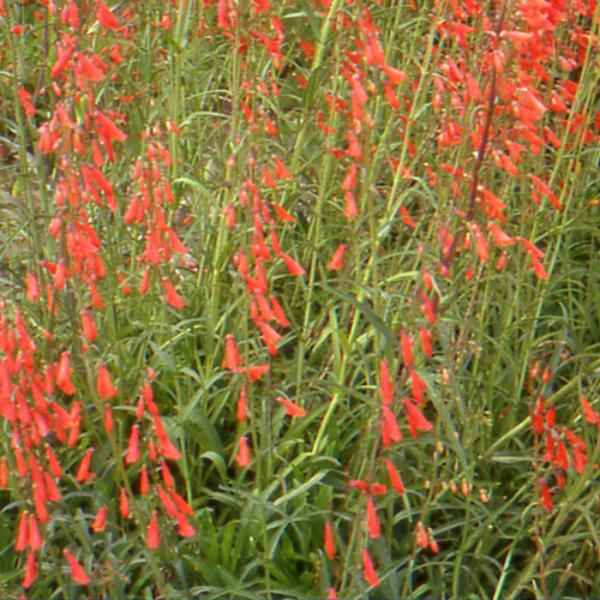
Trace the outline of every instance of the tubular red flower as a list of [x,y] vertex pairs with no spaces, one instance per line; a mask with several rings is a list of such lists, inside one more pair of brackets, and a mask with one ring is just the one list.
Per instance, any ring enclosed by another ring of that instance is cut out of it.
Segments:
[[383,403],[387,405],[391,404],[393,400],[393,385],[389,373],[387,361],[381,359],[380,364],[379,377],[380,381],[379,385],[380,393],[381,398]]
[[245,468],[249,466],[251,462],[251,458],[246,436],[243,436],[240,438],[238,452],[235,459],[236,462],[240,467]]
[[380,523],[377,514],[376,508],[373,500],[371,496],[368,496],[367,501],[367,526],[370,537],[375,539],[380,537],[381,533]]
[[67,560],[70,566],[72,580],[81,585],[87,585],[90,581],[88,576],[85,571],[81,565],[77,560],[73,554],[66,549],[64,549],[63,554]]
[[275,399],[283,406],[285,410],[287,415],[293,417],[302,417],[306,416],[307,412],[306,410],[298,406],[288,399],[282,396],[279,396]]
[[139,441],[139,427],[137,424],[132,427],[129,438],[128,447],[125,459],[125,463],[129,465],[134,463],[140,458]]
[[329,560],[333,560],[335,556],[335,546],[333,534],[332,526],[330,521],[326,521],[325,525],[324,536],[324,545],[325,553]]
[[363,576],[369,585],[375,587],[379,586],[380,582],[370,556],[366,548],[362,548],[361,552],[363,564]]
[[343,268],[343,259],[346,248],[346,244],[340,244],[332,256],[330,260],[327,265],[327,269],[332,270],[339,270]]

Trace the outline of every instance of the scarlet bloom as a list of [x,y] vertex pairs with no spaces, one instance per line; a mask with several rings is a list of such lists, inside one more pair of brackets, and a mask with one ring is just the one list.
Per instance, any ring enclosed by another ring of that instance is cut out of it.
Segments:
[[274,295],[270,295],[269,299],[271,303],[274,317],[278,324],[283,328],[289,327],[289,322],[281,306]]
[[243,468],[248,467],[251,461],[250,453],[248,445],[246,436],[242,436],[240,439],[238,451],[235,460],[238,465]]
[[84,482],[96,476],[90,472],[90,464],[92,455],[94,451],[94,448],[89,448],[86,453],[80,464],[79,468],[77,472],[76,479],[79,482]]
[[31,550],[35,551],[43,546],[43,540],[40,532],[38,526],[37,521],[35,515],[31,514],[30,513],[29,518],[28,547],[29,546]]
[[19,87],[18,90],[18,96],[26,116],[33,116],[36,112],[35,108],[31,102],[31,94],[23,88]]
[[256,366],[251,366],[246,369],[246,373],[250,382],[255,382],[262,378],[270,369],[270,365],[254,365]]
[[500,247],[505,247],[514,245],[516,242],[516,240],[508,235],[502,228],[493,222],[489,222],[487,225],[487,228],[492,237],[495,244]]
[[426,530],[421,522],[417,523],[416,536],[416,542],[418,547],[423,548],[427,548],[429,544],[429,540],[428,539]]
[[401,346],[404,363],[405,363],[407,367],[412,367],[414,363],[412,350],[413,344],[413,340],[406,330],[402,330],[400,334]]
[[25,589],[29,588],[35,581],[37,578],[38,573],[37,570],[37,565],[35,559],[35,554],[34,550],[31,550],[28,555],[25,568],[25,574],[23,584],[22,584]]
[[401,495],[405,493],[405,488],[402,480],[400,475],[395,467],[393,463],[390,459],[386,459],[385,463],[389,479],[392,486],[397,493]]
[[26,280],[26,296],[29,301],[34,301],[39,299],[40,295],[38,283],[36,278],[33,273],[28,273]]
[[426,389],[427,385],[424,380],[420,377],[412,367],[409,367],[408,370],[411,381],[411,388],[413,395],[415,399],[419,404],[424,405],[425,403],[423,393]]
[[150,270],[148,267],[144,273],[141,280],[140,285],[140,293],[141,295],[145,295],[148,291],[149,287],[150,275]]
[[370,537],[375,539],[380,537],[381,532],[380,523],[377,514],[376,508],[373,500],[370,495],[367,499],[367,525]]
[[138,460],[140,456],[139,443],[139,427],[137,424],[132,427],[130,434],[128,445],[128,448],[125,460],[125,464],[130,464],[134,463]]
[[179,536],[184,537],[190,538],[196,535],[196,531],[183,514],[178,514],[176,517],[179,527]]
[[82,311],[80,315],[81,316],[82,330],[84,337],[89,341],[93,341],[97,338],[98,334],[96,326],[94,321],[90,314],[86,311]]
[[344,207],[344,214],[347,219],[351,219],[355,218],[358,214],[358,210],[355,197],[353,191],[349,190],[345,192],[344,199],[345,202]]
[[113,432],[114,426],[114,422],[111,409],[109,405],[106,405],[104,411],[104,424],[105,430],[109,433]]
[[97,382],[97,389],[99,396],[103,399],[108,400],[117,395],[118,391],[113,385],[108,371],[102,362],[98,365]]
[[540,479],[539,482],[541,492],[542,502],[546,510],[550,514],[553,510],[553,503],[550,491],[544,479]]
[[149,479],[146,467],[144,464],[142,467],[140,478],[140,492],[142,496],[148,495],[149,490]]
[[245,421],[247,416],[247,396],[246,385],[244,384],[241,389],[237,405],[237,420],[241,422]]
[[120,29],[120,24],[118,20],[106,5],[100,0],[98,0],[97,20],[104,29]]
[[395,442],[402,441],[402,434],[397,423],[395,416],[387,405],[382,405],[382,426],[386,439]]
[[600,424],[600,417],[593,409],[590,404],[588,400],[585,396],[581,396],[581,401],[584,411],[584,415],[587,421],[592,424]]
[[287,211],[279,204],[274,204],[275,213],[280,221],[285,222],[291,222],[295,224],[296,218]]
[[71,570],[71,576],[73,580],[77,583],[81,585],[87,585],[89,582],[89,578],[85,571],[73,554],[66,549],[64,549],[63,554],[67,560],[70,566]]
[[185,302],[182,297],[178,294],[172,284],[167,278],[163,278],[162,282],[164,287],[165,291],[164,297],[167,302],[176,309],[179,310],[185,306]]
[[46,446],[46,457],[51,470],[54,477],[61,478],[63,473],[62,469],[59,462],[55,455],[50,446]]
[[433,339],[433,335],[430,330],[424,327],[420,327],[420,335],[421,345],[424,351],[427,356],[433,356],[433,348],[432,343]]
[[279,257],[283,260],[286,265],[288,271],[291,275],[302,276],[306,274],[305,270],[298,262],[288,255],[280,251]]
[[76,390],[70,378],[72,371],[70,364],[70,353],[66,351],[61,354],[61,355],[55,380],[58,387],[67,395],[73,395]]
[[286,414],[292,417],[302,417],[307,415],[307,411],[298,406],[288,399],[278,395],[277,400],[285,408]]
[[24,511],[21,516],[18,529],[16,542],[15,549],[18,552],[22,552],[27,548],[28,544],[29,535],[28,524],[28,515],[27,511]]
[[120,511],[121,515],[125,518],[129,518],[130,513],[129,508],[129,502],[127,494],[125,488],[121,488],[120,497]]
[[391,404],[393,399],[393,385],[389,375],[388,365],[385,360],[381,360],[380,365],[380,393],[383,403],[387,405]]
[[329,560],[333,560],[335,556],[335,546],[332,528],[331,522],[327,520],[325,524],[324,541],[324,546],[325,552]]
[[0,462],[0,489],[6,489],[8,486],[8,462],[5,456]]
[[106,516],[108,512],[108,507],[101,507],[98,511],[91,526],[95,532],[100,532],[104,530],[106,526]]
[[99,136],[106,142],[109,143],[114,140],[123,142],[127,139],[127,135],[122,130],[118,128],[112,120],[100,112],[97,112],[96,117],[97,127]]
[[331,259],[327,265],[327,269],[332,270],[339,270],[343,268],[343,259],[346,248],[346,244],[341,244],[336,250],[333,255]]
[[407,399],[403,399],[402,401],[407,412],[407,416],[410,430],[412,436],[416,438],[418,430],[427,431],[431,430],[433,426],[424,416],[417,406]]
[[156,512],[152,512],[152,517],[147,529],[146,536],[146,540],[147,546],[151,549],[155,549],[159,547],[160,543],[160,535]]
[[229,333],[226,337],[226,341],[225,356],[221,366],[226,368],[230,370],[236,370],[242,363],[242,361],[233,335]]
[[363,577],[371,586],[376,587],[378,586],[380,582],[370,556],[366,548],[362,548],[361,552],[363,564]]
[[275,172],[278,179],[292,180],[292,176],[281,160],[277,157],[274,158],[275,166]]

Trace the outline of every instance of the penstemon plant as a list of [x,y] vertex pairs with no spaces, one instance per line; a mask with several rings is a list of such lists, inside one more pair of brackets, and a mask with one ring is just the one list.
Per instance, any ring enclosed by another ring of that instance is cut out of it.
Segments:
[[369,0],[183,0],[132,2],[89,0],[0,0],[0,152],[2,221],[0,225],[0,592],[6,598],[428,598],[432,597],[513,598],[586,597],[600,593],[594,479],[599,459],[598,175],[600,110],[597,92],[600,13],[594,0]]

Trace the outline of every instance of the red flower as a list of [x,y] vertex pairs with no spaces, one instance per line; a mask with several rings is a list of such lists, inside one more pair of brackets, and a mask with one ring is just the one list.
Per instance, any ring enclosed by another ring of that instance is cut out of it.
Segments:
[[410,430],[412,436],[416,438],[418,430],[427,431],[431,430],[433,426],[424,416],[416,405],[415,405],[407,399],[403,399],[402,401],[407,412],[407,416]]
[[37,521],[35,515],[31,514],[30,513],[29,519],[28,545],[33,552],[43,546],[43,540],[38,527]]
[[247,396],[246,385],[244,384],[240,392],[237,405],[237,420],[241,422],[245,421],[247,416]]
[[402,330],[400,334],[401,346],[403,358],[404,362],[407,367],[412,367],[414,363],[412,350],[413,344],[413,340],[406,330]]
[[19,87],[18,90],[18,94],[19,100],[22,106],[26,116],[33,116],[36,112],[35,108],[31,102],[31,95],[28,91],[23,88]]
[[239,353],[234,337],[231,333],[226,336],[226,341],[225,356],[221,366],[230,370],[234,371],[242,364],[242,360]]
[[302,417],[306,416],[307,412],[306,410],[298,406],[288,399],[278,395],[277,400],[285,409],[287,415],[293,417]]
[[505,247],[514,245],[516,242],[516,240],[508,235],[501,227],[492,222],[487,223],[487,228],[492,237],[495,244],[500,247]]
[[89,448],[81,462],[77,472],[76,479],[79,482],[85,482],[91,478],[95,477],[95,474],[89,472],[91,459],[94,450],[93,448]]
[[542,502],[545,508],[548,513],[552,513],[553,509],[553,503],[550,491],[544,479],[540,479],[539,482],[541,493],[542,498]]
[[70,364],[70,353],[66,351],[61,354],[55,380],[57,386],[67,395],[73,395],[76,390],[70,378],[72,371]]
[[134,463],[138,460],[140,456],[139,443],[139,427],[137,424],[132,427],[130,434],[128,445],[128,448],[125,460],[125,464],[130,464]]
[[29,588],[35,581],[37,578],[38,573],[37,570],[37,565],[35,559],[35,553],[32,549],[28,555],[25,568],[25,574],[23,584],[22,584],[25,589]]
[[429,539],[428,541],[427,533],[422,523],[420,521],[417,525],[416,534],[416,541],[417,545],[421,548],[427,548],[429,544]]
[[96,326],[94,321],[90,314],[86,311],[82,311],[80,314],[81,318],[83,336],[90,342],[96,340],[98,335]]
[[592,408],[588,400],[585,396],[581,396],[581,401],[584,411],[584,415],[587,421],[592,424],[598,424],[600,427],[600,417]]
[[382,401],[385,405],[391,404],[393,400],[393,385],[389,375],[389,372],[387,363],[385,360],[381,360],[380,365],[380,393]]
[[370,495],[367,499],[367,525],[370,537],[375,539],[380,537],[381,533],[380,523],[377,514],[376,508],[373,500]]
[[104,29],[120,29],[120,24],[118,20],[106,5],[100,0],[98,0],[97,20]]
[[130,513],[129,508],[129,503],[127,493],[125,488],[121,488],[119,506],[121,515],[125,518],[129,518]]
[[279,257],[283,260],[287,267],[288,271],[291,275],[302,276],[306,274],[305,270],[298,262],[288,255],[280,251]]
[[152,517],[147,529],[146,536],[146,540],[147,546],[151,549],[157,549],[160,545],[160,535],[156,512],[152,512]]
[[257,365],[255,366],[251,366],[246,369],[246,373],[250,382],[254,382],[262,378],[262,376],[266,374],[270,369],[270,365]]
[[17,552],[21,552],[25,550],[28,546],[29,537],[28,526],[28,515],[27,511],[24,511],[21,516],[18,529],[16,542],[15,549]]
[[395,442],[401,441],[403,437],[394,415],[387,405],[382,405],[382,424],[384,437],[389,440]]
[[363,576],[369,585],[375,587],[379,586],[380,582],[370,556],[366,548],[362,548],[361,552],[363,564]]
[[432,343],[433,339],[433,335],[426,327],[420,327],[420,337],[421,343],[423,350],[427,356],[432,356],[433,352],[433,348]]
[[66,549],[63,549],[63,554],[69,563],[71,570],[71,576],[73,580],[77,583],[81,585],[87,585],[89,582],[89,578],[85,571],[73,554]]
[[343,268],[343,258],[346,248],[346,244],[340,244],[334,253],[331,259],[327,265],[327,269],[332,270],[339,270]]
[[140,477],[140,492],[142,496],[146,496],[149,491],[149,479],[146,466],[143,464]]
[[283,328],[289,328],[289,322],[281,306],[274,295],[270,295],[269,299],[271,303],[274,317],[278,324]]
[[251,462],[251,458],[246,436],[242,436],[240,439],[238,451],[235,460],[240,467],[245,468],[249,466]]
[[103,363],[100,363],[98,367],[97,380],[96,385],[99,396],[103,399],[108,400],[117,395],[118,391],[113,385],[111,380],[110,375]]
[[95,532],[100,532],[104,530],[106,526],[106,516],[108,512],[108,507],[101,507],[98,511],[91,526]]
[[400,475],[395,467],[393,463],[390,459],[386,459],[385,463],[389,479],[391,484],[395,491],[399,494],[405,494],[405,488],[402,480]]
[[165,277],[162,281],[163,285],[165,289],[164,299],[172,306],[176,309],[179,310],[185,307],[185,302],[182,297],[178,294],[170,281]]
[[176,517],[179,527],[179,534],[180,536],[189,538],[195,536],[196,532],[195,530],[183,514],[178,514]]
[[324,540],[324,546],[325,552],[329,560],[333,560],[335,556],[335,546],[332,528],[330,521],[326,521],[325,525]]
[[274,158],[275,166],[275,172],[278,179],[292,180],[292,176],[281,160],[277,157]]

